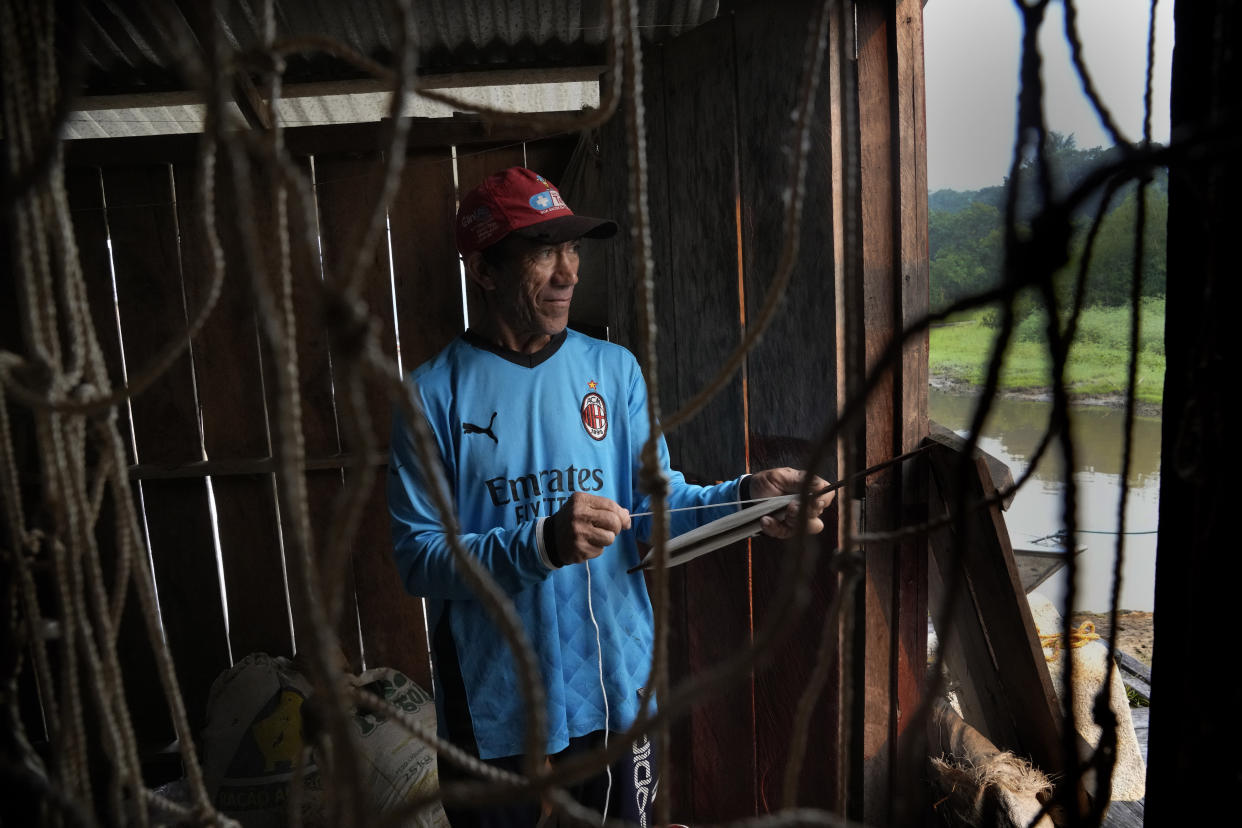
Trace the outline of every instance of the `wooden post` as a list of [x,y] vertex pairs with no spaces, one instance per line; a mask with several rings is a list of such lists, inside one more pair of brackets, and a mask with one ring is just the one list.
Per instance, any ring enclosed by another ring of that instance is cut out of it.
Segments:
[[[1242,7],[1234,0],[1177,0],[1172,85],[1172,135],[1175,140],[1212,136],[1216,148],[1180,156],[1169,170],[1168,277],[1165,341],[1166,356],[1159,535],[1156,564],[1156,624],[1152,668],[1152,706],[1146,805],[1146,825],[1210,824],[1228,803],[1237,781],[1238,760],[1209,761],[1206,757],[1226,755],[1242,738],[1238,717],[1221,713],[1216,700],[1229,694],[1220,666],[1228,632],[1234,628],[1237,587],[1242,570],[1235,548],[1233,426],[1236,407],[1229,392],[1236,356],[1237,270],[1236,237],[1242,214],[1237,194],[1242,186],[1242,164],[1238,152],[1238,90],[1242,85]],[[1184,624],[1192,618],[1196,632],[1188,635]]]
[[[926,311],[927,304],[925,140],[923,118],[922,7],[913,0],[872,0],[857,4],[857,49],[858,117],[861,188],[861,237],[864,355],[867,375],[879,370],[881,355],[906,324]],[[878,824],[904,812],[920,794],[896,753],[920,699],[926,656],[926,552],[922,542],[914,540],[867,546],[863,617],[865,635],[862,656],[862,819]],[[907,345],[898,364],[884,368],[867,404],[865,422],[865,465],[870,465],[915,447],[927,431],[926,336]],[[864,530],[889,530],[922,516],[915,504],[921,488],[917,480],[903,481],[898,468],[870,477],[865,491]]]

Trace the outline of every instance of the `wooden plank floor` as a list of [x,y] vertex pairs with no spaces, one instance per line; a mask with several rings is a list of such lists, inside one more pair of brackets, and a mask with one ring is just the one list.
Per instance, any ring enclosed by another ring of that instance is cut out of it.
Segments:
[[[1111,803],[1102,823],[1102,828],[1143,828],[1145,804],[1143,799],[1134,801],[1115,801]],[[1150,707],[1131,708],[1131,714],[1139,747],[1145,764],[1148,758],[1148,726]]]

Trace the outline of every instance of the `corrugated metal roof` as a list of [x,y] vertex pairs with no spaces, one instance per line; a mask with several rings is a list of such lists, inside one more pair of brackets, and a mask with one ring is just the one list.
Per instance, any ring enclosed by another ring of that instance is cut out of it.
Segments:
[[[420,74],[435,74],[503,68],[555,67],[602,63],[605,37],[604,0],[414,0],[412,8]],[[208,30],[206,3],[199,0],[141,4],[110,0],[84,0],[80,37],[86,54],[86,95],[104,95],[170,91],[187,88],[176,72],[169,27],[200,33]],[[280,39],[306,35],[327,36],[372,59],[391,66],[394,41],[389,0],[273,0],[276,35]],[[639,24],[646,38],[673,36],[716,17],[718,0],[639,0]],[[228,48],[245,52],[263,42],[263,0],[232,0],[224,3],[220,31]],[[289,58],[285,79],[290,84],[359,78],[365,73],[339,58],[313,51]]]
[[[412,0],[412,13],[421,76],[476,74],[480,81],[452,83],[454,96],[486,106],[514,111],[563,111],[598,105],[598,68],[605,56],[605,0]],[[122,0],[83,0],[78,32],[85,59],[85,88],[77,110],[70,117],[65,137],[74,139],[201,131],[204,105],[178,70],[174,31],[200,51],[209,29],[209,3],[193,0],[144,4]],[[289,57],[283,77],[286,97],[277,104],[278,117],[285,126],[295,126],[373,121],[387,116],[389,96],[363,70],[319,47]],[[277,38],[326,37],[384,65],[392,66],[394,42],[390,0],[274,0],[272,6]],[[671,37],[716,17],[719,0],[639,0],[639,26],[646,39]],[[263,40],[264,0],[223,0],[218,32],[224,47],[236,54],[256,49]],[[406,103],[405,114],[417,117],[447,117],[453,108],[415,96]]]

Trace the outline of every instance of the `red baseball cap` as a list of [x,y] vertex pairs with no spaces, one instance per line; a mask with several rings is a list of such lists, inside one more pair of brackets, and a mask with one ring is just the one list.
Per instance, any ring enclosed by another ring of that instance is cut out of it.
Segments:
[[536,241],[559,243],[584,237],[609,238],[616,234],[617,225],[613,220],[577,215],[567,206],[556,187],[541,175],[523,167],[511,167],[490,176],[462,198],[457,214],[455,232],[457,248],[463,257],[496,244],[512,232]]

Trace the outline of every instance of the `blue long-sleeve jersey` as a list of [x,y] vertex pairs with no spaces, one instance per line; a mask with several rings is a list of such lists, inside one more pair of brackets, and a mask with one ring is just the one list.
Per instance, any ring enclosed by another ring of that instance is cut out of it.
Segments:
[[[468,332],[410,375],[430,423],[467,552],[482,562],[513,603],[537,654],[547,694],[548,754],[563,750],[569,739],[603,729],[620,730],[633,723],[649,673],[653,631],[652,610],[642,574],[625,574],[638,560],[637,540],[648,538],[650,518],[640,518],[591,564],[554,568],[542,543],[542,524],[576,491],[610,498],[632,512],[648,512],[647,497],[639,489],[640,452],[648,434],[646,388],[635,358],[622,347],[566,330],[536,355],[522,355],[491,347]],[[408,592],[427,598],[435,661],[435,687],[441,735],[473,744],[482,759],[521,754],[525,722],[514,659],[488,614],[461,579],[419,463],[408,426],[398,415],[394,421],[388,489],[396,563]],[[738,480],[709,487],[689,485],[670,465],[662,438],[659,447],[672,507],[736,502]],[[671,514],[671,535],[677,535],[730,510],[726,507]],[[598,647],[590,608],[599,627]]]

